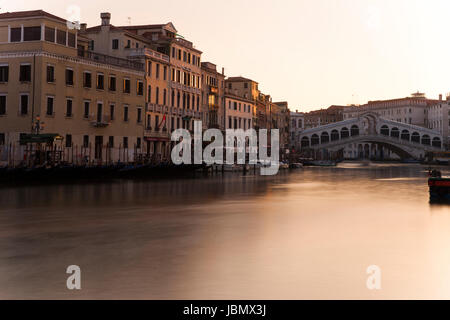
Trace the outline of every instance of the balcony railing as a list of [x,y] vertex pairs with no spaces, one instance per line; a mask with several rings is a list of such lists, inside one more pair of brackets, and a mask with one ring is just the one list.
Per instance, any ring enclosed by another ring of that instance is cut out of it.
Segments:
[[110,125],[110,116],[108,115],[97,116],[93,114],[92,113],[89,117],[89,120],[92,126],[94,127],[101,128],[106,127]]
[[129,52],[129,56],[135,57],[138,56],[148,56],[163,60],[164,61],[169,62],[169,56],[166,55],[150,49],[148,48],[127,48],[127,49]]
[[135,70],[144,71],[144,64],[142,63],[126,59],[110,56],[90,51],[79,49],[78,52],[78,57],[96,62],[101,63],[122,67]]

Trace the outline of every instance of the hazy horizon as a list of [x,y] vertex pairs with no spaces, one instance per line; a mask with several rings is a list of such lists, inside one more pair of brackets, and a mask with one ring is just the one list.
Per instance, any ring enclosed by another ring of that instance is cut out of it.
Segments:
[[450,61],[447,57],[450,47],[446,42],[446,14],[450,4],[445,1],[419,1],[403,0],[395,1],[345,0],[287,1],[249,0],[244,3],[238,0],[224,2],[200,0],[193,2],[170,0],[150,4],[141,0],[135,1],[133,6],[101,0],[94,2],[84,0],[67,2],[44,0],[19,0],[15,2],[0,0],[0,12],[42,9],[71,21],[71,6],[80,6],[80,21],[92,26],[100,24],[100,12],[110,12],[112,16],[111,23],[117,25],[142,24],[173,22],[179,33],[203,51],[202,60],[217,64],[219,72],[224,66],[226,76],[244,76],[259,82],[261,91],[272,96],[274,101],[288,101],[291,110],[308,111],[335,105],[363,104],[370,100],[392,99],[405,97],[416,91],[424,92],[428,98],[437,99],[439,94],[445,95],[450,89],[445,80],[447,72],[450,68]]

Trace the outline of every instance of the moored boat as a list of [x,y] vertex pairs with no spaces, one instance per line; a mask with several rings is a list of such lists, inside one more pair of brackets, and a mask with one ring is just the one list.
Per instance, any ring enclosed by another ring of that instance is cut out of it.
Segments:
[[431,201],[450,201],[450,178],[442,177],[440,171],[436,170],[429,171],[429,177],[428,182],[430,198]]

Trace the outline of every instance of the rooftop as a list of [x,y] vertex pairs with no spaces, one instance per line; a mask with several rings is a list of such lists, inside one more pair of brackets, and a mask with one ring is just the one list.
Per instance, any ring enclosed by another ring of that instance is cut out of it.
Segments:
[[39,10],[21,11],[11,12],[1,13],[0,15],[0,19],[17,19],[22,18],[41,17],[45,17],[57,20],[65,23],[67,20],[64,19],[49,13],[41,9]]

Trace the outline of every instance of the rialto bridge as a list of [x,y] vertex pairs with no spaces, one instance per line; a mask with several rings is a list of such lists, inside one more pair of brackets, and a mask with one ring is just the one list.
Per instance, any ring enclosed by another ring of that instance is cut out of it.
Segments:
[[380,117],[374,113],[365,113],[356,118],[342,121],[305,130],[299,135],[299,139],[302,152],[312,151],[315,152],[319,151],[338,152],[351,145],[355,145],[359,146],[358,157],[379,157],[386,149],[396,154],[401,158],[419,159],[424,158],[427,152],[443,150],[443,138],[440,133],[423,127],[398,122],[385,119]]

